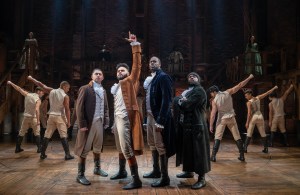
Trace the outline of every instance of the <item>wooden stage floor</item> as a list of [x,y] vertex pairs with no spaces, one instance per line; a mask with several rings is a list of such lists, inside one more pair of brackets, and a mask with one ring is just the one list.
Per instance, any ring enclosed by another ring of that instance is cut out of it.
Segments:
[[[151,153],[147,147],[144,155],[137,157],[139,168],[139,173],[143,183],[143,188],[127,191],[122,190],[123,185],[130,181],[130,177],[117,181],[112,181],[108,178],[118,170],[118,165],[117,152],[113,144],[106,145],[103,153],[101,157],[103,169],[108,172],[109,176],[105,178],[93,175],[93,164],[92,153],[89,154],[87,162],[86,176],[93,184],[89,186],[85,186],[81,185],[76,182],[77,168],[77,160],[65,161],[62,147],[59,141],[54,141],[50,142],[47,150],[48,158],[42,161],[39,158],[39,154],[37,154],[35,145],[31,143],[23,143],[24,152],[16,154],[14,153],[15,145],[11,142],[8,143],[4,142],[0,143],[0,194],[169,194],[173,195],[180,194],[267,194],[300,194],[300,147],[275,147],[269,149],[269,154],[262,154],[262,146],[255,144],[250,145],[246,157],[246,162],[241,162],[237,160],[238,152],[236,146],[232,140],[222,142],[217,158],[217,162],[212,164],[212,171],[206,175],[207,185],[205,188],[198,190],[191,190],[190,187],[196,180],[196,176],[192,179],[180,179],[176,178],[176,174],[181,172],[181,167],[175,167],[175,157],[171,158],[169,164],[169,173],[171,180],[171,186],[160,188],[152,188],[150,185],[153,179],[146,179],[142,178],[143,174],[151,170],[152,166],[151,161]],[[70,142],[71,148],[71,153],[73,154],[74,141]],[[129,172],[128,165],[126,170]]]

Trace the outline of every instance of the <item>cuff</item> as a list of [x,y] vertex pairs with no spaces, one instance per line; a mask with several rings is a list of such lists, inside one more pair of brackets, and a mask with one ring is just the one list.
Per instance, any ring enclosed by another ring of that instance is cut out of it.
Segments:
[[131,46],[140,45],[140,42],[134,41],[136,42],[131,42],[130,44]]
[[162,128],[163,130],[164,126],[157,123],[155,123],[155,127],[160,128]]

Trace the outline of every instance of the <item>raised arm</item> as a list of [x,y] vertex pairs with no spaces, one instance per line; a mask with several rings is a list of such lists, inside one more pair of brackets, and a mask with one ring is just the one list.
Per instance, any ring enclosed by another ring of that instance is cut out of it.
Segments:
[[13,88],[19,92],[24,96],[27,96],[28,92],[17,85],[10,81],[7,81],[7,84],[12,86]]
[[53,88],[47,86],[41,82],[30,76],[28,76],[28,80],[32,81],[34,84],[42,88],[43,89],[45,93],[50,93],[51,90],[53,90]]
[[244,80],[237,85],[232,88],[226,90],[230,95],[231,93],[231,95],[235,93],[247,84],[254,76],[251,74],[250,73],[249,77]]
[[63,103],[65,110],[65,112],[67,120],[67,126],[69,129],[70,125],[70,114],[69,101],[69,97],[67,94],[64,98],[64,102]]
[[217,111],[217,107],[215,102],[213,99],[212,104],[212,108],[210,116],[210,122],[209,120],[210,124],[210,132],[213,133],[213,124],[215,120],[215,118]]
[[41,100],[37,100],[36,105],[35,111],[36,110],[37,125],[40,125],[40,110]]
[[262,94],[257,96],[257,98],[261,100],[262,99],[266,97],[266,96],[270,94],[275,90],[279,88],[276,86],[273,87],[273,88],[266,92]]
[[129,32],[129,38],[126,38],[127,41],[129,41],[132,47],[132,69],[130,74],[130,78],[133,82],[137,91],[138,88],[140,75],[142,63],[141,65],[141,46],[139,42],[137,42],[137,39],[135,35]]
[[287,97],[293,89],[293,84],[290,85],[290,86],[285,92],[281,98],[284,102],[285,101]]

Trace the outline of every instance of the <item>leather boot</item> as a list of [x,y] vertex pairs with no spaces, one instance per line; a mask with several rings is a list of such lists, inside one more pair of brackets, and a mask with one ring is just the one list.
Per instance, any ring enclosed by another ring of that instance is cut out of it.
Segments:
[[72,140],[73,126],[71,126],[67,129],[68,139],[69,141],[73,141]]
[[44,137],[41,148],[41,152],[40,159],[44,159],[48,157],[47,156],[45,153],[46,150],[49,142],[49,138],[46,138]]
[[125,167],[126,165],[126,160],[123,154],[119,154],[119,169],[118,173],[117,173],[111,177],[109,178],[112,180],[120,179],[128,177],[127,176],[127,172]]
[[252,138],[247,136],[244,144],[244,153],[247,153],[247,148],[251,140],[251,139]]
[[17,139],[15,153],[18,153],[24,151],[21,147],[22,139],[23,141],[23,136],[18,136]]
[[61,142],[63,146],[65,153],[65,160],[69,160],[74,159],[74,156],[71,155],[69,149],[69,145],[67,139],[68,138],[61,138]]
[[264,153],[268,153],[268,141],[267,137],[262,137],[262,140],[264,148],[262,151]]
[[194,173],[192,172],[185,172],[185,171],[181,173],[176,175],[177,178],[193,178],[194,177]]
[[109,175],[107,173],[100,168],[100,159],[94,159],[94,174],[99,175],[103,177],[107,177]]
[[160,160],[161,168],[162,178],[157,181],[151,184],[152,187],[162,187],[170,185],[170,179],[168,175],[168,159],[166,155],[167,154],[162,154],[164,155],[160,155]]
[[124,186],[123,187],[124,190],[127,190],[134,189],[142,187],[142,183],[139,177],[138,170],[138,166],[136,161],[135,156],[134,156],[129,159],[128,158],[128,162],[129,164],[132,177],[132,181]]
[[41,139],[39,135],[35,137],[37,138],[35,139],[37,147],[37,153],[41,153]]
[[205,175],[203,174],[204,175],[199,175],[198,177],[198,181],[190,187],[193,189],[199,189],[206,186]]
[[240,139],[236,141],[236,144],[239,150],[240,156],[237,158],[241,161],[245,161],[244,154],[244,152],[243,141]]
[[285,147],[289,147],[289,145],[287,139],[287,134],[285,131],[283,134],[282,132],[283,142],[283,146]]
[[274,142],[274,132],[271,132],[270,137],[269,147],[273,147],[273,142],[274,144],[273,140]]
[[86,178],[84,174],[85,172],[85,163],[78,163],[78,174],[76,179],[78,183],[80,183],[84,185],[89,185],[91,184]]
[[219,149],[220,144],[220,140],[219,139],[215,139],[215,140],[211,156],[211,159],[209,159],[213,162],[216,162],[216,155]]
[[157,150],[152,150],[152,154],[153,166],[153,170],[150,172],[143,175],[143,178],[160,178],[161,176],[161,174],[159,166],[159,155]]

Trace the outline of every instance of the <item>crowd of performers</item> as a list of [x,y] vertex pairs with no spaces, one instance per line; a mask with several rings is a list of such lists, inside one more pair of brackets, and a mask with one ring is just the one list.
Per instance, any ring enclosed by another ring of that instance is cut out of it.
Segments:
[[[152,154],[153,169],[148,173],[144,174],[142,178],[158,178],[150,186],[155,187],[161,187],[170,185],[170,178],[168,172],[168,159],[176,153],[176,166],[182,165],[182,173],[175,175],[179,178],[192,178],[196,172],[198,179],[190,188],[199,189],[206,185],[205,176],[211,169],[211,161],[216,163],[216,158],[226,125],[231,132],[236,143],[239,153],[238,160],[245,161],[244,153],[246,153],[256,124],[263,141],[263,152],[268,154],[268,146],[273,146],[274,133],[278,127],[284,138],[284,145],[288,145],[284,118],[284,102],[293,88],[292,84],[282,97],[277,97],[275,91],[277,86],[262,94],[255,96],[251,89],[244,91],[247,102],[247,136],[243,144],[235,118],[235,112],[233,108],[232,96],[242,88],[253,78],[252,74],[247,78],[231,88],[221,92],[217,86],[211,86],[206,92],[200,83],[201,79],[197,73],[192,72],[187,75],[188,88],[179,95],[173,99],[172,78],[162,70],[160,59],[154,56],[149,60],[149,67],[151,74],[145,80],[143,84],[146,93],[147,141]],[[91,75],[91,81],[79,89],[76,105],[76,115],[79,128],[73,153],[78,157],[78,174],[76,179],[80,184],[87,185],[92,183],[85,177],[86,159],[92,149],[94,160],[94,174],[104,177],[109,176],[101,167],[100,159],[103,144],[104,130],[109,127],[109,113],[107,97],[107,93],[113,94],[114,100],[114,124],[112,128],[118,153],[119,163],[119,171],[110,177],[111,181],[127,177],[126,162],[128,162],[132,180],[122,188],[128,190],[142,187],[138,169],[137,155],[142,155],[144,150],[142,119],[137,98],[141,68],[141,46],[135,35],[129,33],[127,40],[132,46],[132,64],[131,71],[127,63],[120,63],[116,66],[118,82],[111,87],[110,92],[106,91],[101,84],[104,78],[103,70],[94,69]],[[6,82],[22,94],[25,98],[25,105],[24,116],[17,139],[15,153],[22,152],[21,144],[24,136],[31,127],[36,138],[37,150],[42,160],[47,158],[46,152],[48,144],[55,130],[58,130],[65,153],[65,160],[75,159],[70,153],[68,141],[68,129],[71,125],[71,121],[68,92],[71,85],[66,81],[61,82],[59,89],[49,87],[29,75],[27,79],[37,86],[34,92],[30,93],[10,81]],[[269,109],[269,124],[271,128],[270,143],[266,137],[264,119],[260,109],[260,100],[268,96],[270,100]],[[48,94],[50,108],[48,112],[48,119],[41,115],[40,110],[45,109],[41,102],[41,98],[44,94]],[[210,155],[209,131],[215,135],[213,149]],[[46,130],[41,140],[40,133],[40,123],[44,123],[47,119],[46,125],[41,124]],[[206,117],[207,105],[211,105],[210,118]],[[211,104],[207,99],[207,94],[212,98]]]

